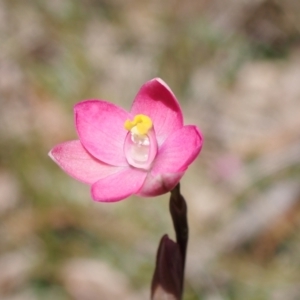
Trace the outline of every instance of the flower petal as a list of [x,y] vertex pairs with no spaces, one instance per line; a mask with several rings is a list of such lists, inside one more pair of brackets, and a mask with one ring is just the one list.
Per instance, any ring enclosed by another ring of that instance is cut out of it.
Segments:
[[163,80],[159,78],[154,78],[143,85],[136,96],[130,111],[132,115],[143,114],[147,115],[152,119],[155,131],[157,136],[158,144],[161,145],[164,141],[170,134],[176,130],[180,129],[183,125],[183,118],[181,109],[178,102],[176,98],[171,90]]
[[49,156],[68,174],[78,180],[88,184],[92,184],[102,178],[117,172],[120,168],[108,165],[96,159],[87,152],[79,140],[67,142],[57,145],[49,152]]
[[152,173],[153,175],[169,173],[176,173],[185,171],[189,165],[193,162],[199,153],[202,147],[203,142],[203,138],[201,133],[197,127],[189,125],[190,126],[185,126],[178,130],[168,137],[168,138],[164,143],[159,150],[152,169]]
[[114,202],[122,200],[133,194],[137,193],[139,191],[143,184],[147,175],[147,172],[137,169],[129,167],[122,170],[110,176],[104,178],[98,181],[92,185],[92,191],[91,189],[92,196],[95,201],[104,202]]
[[75,119],[77,130],[80,140],[85,148],[94,156],[105,163],[117,166],[127,166],[128,164],[124,155],[123,146],[127,131],[124,127],[124,122],[131,117],[130,114],[121,108],[105,101],[95,100],[87,100],[77,104],[74,108],[75,114]]
[[184,174],[184,172],[180,172],[182,173],[162,174],[158,174],[155,176],[149,172],[144,183],[140,191],[136,194],[147,197],[157,196],[168,192],[174,188],[180,180]]

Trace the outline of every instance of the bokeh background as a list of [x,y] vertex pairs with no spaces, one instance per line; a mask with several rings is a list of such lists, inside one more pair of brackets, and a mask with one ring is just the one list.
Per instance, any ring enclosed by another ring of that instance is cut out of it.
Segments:
[[90,197],[89,188],[64,174],[46,155],[56,143],[77,138],[73,120],[73,105],[81,100],[91,98],[105,99],[129,109],[134,96],[143,83],[156,76],[163,78],[177,95],[184,112],[186,124],[197,124],[205,134],[204,150],[182,179],[182,192],[186,197],[189,209],[190,237],[186,275],[185,299],[227,300],[295,300],[300,299],[300,195],[299,191],[300,159],[300,1],[292,0],[168,0],[164,1],[110,0],[34,0],[30,1],[0,0],[0,296],[1,300],[71,299],[86,300],[103,299],[148,299],[158,241],[165,232],[174,237],[168,209],[168,195],[149,199],[134,197],[115,204],[94,203]]

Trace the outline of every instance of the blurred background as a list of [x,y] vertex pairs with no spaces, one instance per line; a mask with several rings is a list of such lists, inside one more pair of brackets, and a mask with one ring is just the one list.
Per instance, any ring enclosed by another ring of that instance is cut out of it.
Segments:
[[300,299],[300,184],[300,0],[199,0],[174,1],[70,0],[33,1],[0,0],[0,296],[1,300],[72,299],[81,300],[148,299],[157,246],[162,235],[168,233],[173,239],[174,235],[168,208],[168,195],[146,199],[135,197],[113,204],[94,203],[90,197],[89,188],[67,176],[46,155],[58,143],[77,138],[73,120],[73,105],[81,100],[91,98],[105,99],[128,109],[140,86],[149,79],[158,76],[164,79],[175,93],[183,109],[186,124],[197,124],[206,136],[203,151],[182,180],[181,187],[189,208],[190,238],[186,271],[185,299],[227,300],[295,300]]

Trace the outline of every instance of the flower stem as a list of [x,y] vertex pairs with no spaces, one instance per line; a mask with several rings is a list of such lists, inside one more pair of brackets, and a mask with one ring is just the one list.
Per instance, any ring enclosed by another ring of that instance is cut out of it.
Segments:
[[172,241],[167,235],[162,236],[157,253],[155,272],[153,276],[151,288],[151,300],[181,300],[182,298],[184,282],[184,274],[188,236],[187,207],[184,197],[180,193],[179,183],[171,192],[169,207],[176,235],[176,242]]
[[187,210],[187,206],[186,202],[184,198],[180,192],[180,184],[178,183],[176,187],[171,191],[171,195],[169,205],[170,212],[172,217],[173,225],[175,230],[176,236],[176,241],[179,246],[181,257],[182,264],[181,269],[182,270],[181,275],[181,289],[183,293],[184,277],[185,263],[186,259],[186,255],[188,240],[188,231]]

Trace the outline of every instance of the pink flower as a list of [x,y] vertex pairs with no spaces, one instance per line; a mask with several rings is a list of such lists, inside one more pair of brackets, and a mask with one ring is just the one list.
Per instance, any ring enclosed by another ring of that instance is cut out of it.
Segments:
[[199,154],[203,141],[202,135],[198,128],[192,125],[184,126],[182,112],[178,102],[167,84],[158,77],[143,84],[137,95],[129,112],[111,103],[100,100],[86,100],[75,105],[75,122],[79,139],[63,143],[56,146],[49,153],[50,157],[68,174],[78,180],[90,185],[92,197],[95,201],[108,202],[120,201],[131,195],[154,196],[168,192],[175,187],[189,166]]

